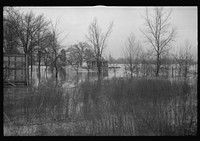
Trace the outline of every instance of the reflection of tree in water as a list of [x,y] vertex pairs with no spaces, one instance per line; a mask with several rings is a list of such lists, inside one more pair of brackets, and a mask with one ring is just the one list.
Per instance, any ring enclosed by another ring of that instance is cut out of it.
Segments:
[[[56,81],[55,75],[55,73],[53,69],[52,68],[48,68],[47,70],[44,68],[42,68],[40,74],[37,67],[33,69],[35,70],[33,74],[34,76],[33,75],[32,85],[37,86],[38,86],[38,84],[46,82],[50,80],[51,78],[51,81],[55,81],[56,84],[67,86],[65,87],[71,86],[75,87],[82,83],[86,81],[94,81],[108,77],[108,70],[103,70],[99,76],[97,71],[76,71],[72,68],[68,66],[62,66],[64,67],[59,67],[58,72],[58,77]],[[55,79],[53,79],[54,77]],[[40,75],[42,76],[39,76]]]
[[88,80],[92,80],[90,79],[94,80],[95,77],[95,79],[99,78],[97,79],[102,78],[108,77],[108,70],[104,71],[102,71],[101,74],[98,74],[98,72],[88,72],[87,77],[88,75]]
[[59,71],[58,76],[59,74],[59,77],[62,82],[66,81],[67,73],[66,75],[66,70],[64,68],[60,68]]
[[[71,78],[71,83],[75,84],[73,85],[75,86],[71,89],[67,87],[68,85],[69,87],[70,83],[66,83],[66,90],[67,90],[71,91],[69,101],[69,116],[75,119],[78,118],[84,118],[88,119],[89,118],[93,119],[93,116],[100,117],[100,112],[98,111],[102,108],[101,107],[99,104],[100,100],[98,95],[101,90],[103,80],[107,75],[108,77],[108,72],[105,72],[98,76],[98,73],[93,71],[94,72],[89,72],[85,71],[87,72],[79,72],[74,74],[74,76],[70,76]],[[92,86],[92,90],[91,88]]]

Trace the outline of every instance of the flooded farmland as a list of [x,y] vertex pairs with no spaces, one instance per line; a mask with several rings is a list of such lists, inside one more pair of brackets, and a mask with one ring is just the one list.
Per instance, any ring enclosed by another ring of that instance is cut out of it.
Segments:
[[[159,85],[167,91],[171,89],[168,81],[156,80],[148,80],[147,86],[145,81],[138,79],[140,77],[134,77],[134,80],[124,81],[124,77],[128,79],[128,72],[125,72],[124,65],[118,65],[119,68],[113,68],[103,73],[99,84],[97,72],[93,71],[81,70],[78,73],[71,68],[66,68],[65,74],[59,74],[59,84],[55,85],[55,79],[51,78],[51,72],[45,73],[45,67],[41,67],[41,76],[39,84],[38,70],[37,66],[33,66],[33,81],[32,83],[33,87],[27,86],[4,87],[4,123],[19,128],[24,132],[24,126],[30,130],[34,130],[30,135],[39,134],[33,127],[38,129],[41,126],[47,130],[51,129],[51,124],[54,124],[60,131],[62,126],[63,135],[137,135],[142,133],[152,135],[157,135],[156,131],[148,129],[148,132],[144,130],[147,125],[143,124],[145,119],[137,118],[148,114],[148,122],[152,121],[152,118],[160,118],[158,114],[152,115],[155,110],[159,108],[156,104],[160,104],[154,100],[160,97],[153,97],[147,94],[159,90],[154,90],[154,88],[148,85],[151,85],[157,81],[160,81]],[[189,99],[191,100],[185,99],[188,105],[187,108],[193,114],[185,119],[180,119],[180,110],[183,112],[177,105],[185,104],[178,99],[171,103],[166,102],[172,97],[166,93],[166,101],[160,105],[163,112],[160,113],[169,125],[172,124],[176,124],[181,121],[187,120],[191,121],[195,120],[195,91],[193,91],[194,95]],[[148,91],[145,97],[141,95],[139,96],[133,91],[137,91],[142,94],[143,89],[141,87],[140,83],[145,86]],[[180,89],[176,83],[174,83],[173,87],[178,87],[172,90],[172,91]],[[130,104],[135,105],[134,110],[128,106]],[[132,95],[136,95],[137,99],[132,99]],[[138,87],[139,91],[133,87],[134,85]],[[172,108],[165,109],[166,106]],[[181,91],[177,91],[177,93],[181,93]],[[178,113],[179,117],[175,117]],[[18,133],[22,135],[26,133]],[[149,111],[150,113],[146,112],[144,111]]]
[[[62,81],[63,85],[63,87],[67,86],[69,87],[73,87],[77,85],[78,83],[83,82],[87,80],[92,81],[97,80],[98,76],[97,71],[91,70],[88,73],[88,70],[84,69],[79,69],[78,73],[71,67],[70,66],[63,69],[66,71],[59,73],[59,77],[58,80]],[[127,69],[125,64],[110,64],[109,67],[111,67],[107,70],[103,71],[101,75],[103,79],[110,79],[114,77],[121,78],[131,77],[130,76],[130,71]],[[34,86],[38,86],[39,81],[39,77],[38,66],[33,66],[33,70],[32,74],[33,84]],[[171,68],[176,68],[175,65],[171,65],[169,71],[168,69],[168,74],[167,79],[174,80],[178,78],[178,70],[173,69],[173,78]],[[47,73],[45,66],[41,66],[40,70],[41,80],[50,78],[52,74],[47,70]],[[190,67],[190,72],[188,75],[188,77],[191,81],[197,77],[197,67],[198,66],[194,65]],[[140,70],[138,74],[134,73],[133,75],[136,76],[142,76],[142,72]],[[30,66],[29,68],[29,72],[31,75]],[[152,69],[152,74],[154,73]],[[165,76],[164,72],[163,75],[164,76]]]

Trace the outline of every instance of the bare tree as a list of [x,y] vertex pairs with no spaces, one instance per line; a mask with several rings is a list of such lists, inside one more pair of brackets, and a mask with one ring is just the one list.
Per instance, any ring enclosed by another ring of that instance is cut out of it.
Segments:
[[125,63],[127,66],[128,70],[130,70],[131,76],[132,79],[133,75],[134,72],[137,68],[139,64],[139,59],[141,51],[141,47],[139,43],[140,42],[136,42],[136,36],[135,38],[134,34],[131,34],[127,41],[127,44],[125,46],[124,53]]
[[67,62],[76,72],[77,73],[78,73],[80,62],[81,58],[80,60],[81,57],[79,55],[79,50],[77,50],[78,46],[76,43],[75,45],[71,45],[66,51],[67,55]]
[[35,16],[31,11],[30,13],[26,13],[24,16],[22,13],[22,17],[19,28],[19,36],[23,46],[25,54],[26,53],[30,53],[32,51],[34,47],[38,45],[38,42],[42,42],[45,38],[38,38],[38,35],[44,33],[48,28],[50,22],[46,20],[44,16],[42,15],[40,15],[36,17]]
[[45,36],[45,40],[44,38],[43,42],[40,42],[40,46],[37,50],[41,49],[40,50],[41,54],[42,52],[42,57],[41,55],[39,56],[43,58],[44,64],[46,68],[45,67],[46,77],[47,79],[47,69],[48,71],[47,67],[51,64],[50,63],[52,56],[52,50],[51,45],[52,39],[52,35],[50,30],[49,30],[42,35]]
[[95,57],[95,55],[93,51],[89,45],[85,50],[84,56],[84,60],[86,60],[86,61],[91,59]]
[[141,71],[144,77],[145,76],[146,77],[151,75],[152,73],[152,59],[153,61],[152,54],[153,54],[152,50],[148,50],[146,51],[142,50],[141,52],[141,56],[140,57],[142,66],[141,67]]
[[76,45],[76,47],[79,55],[80,65],[82,67],[83,62],[85,59],[85,55],[86,49],[87,49],[89,45],[85,42],[79,42],[77,47]]
[[179,53],[175,55],[173,55],[175,59],[178,64],[179,72],[179,77],[183,74],[184,79],[186,80],[189,72],[189,68],[190,69],[193,57],[191,53],[191,49],[192,47],[191,43],[187,40],[186,39],[185,44],[184,46],[180,48]]
[[88,47],[88,44],[84,42],[80,42],[77,44],[75,44],[71,46],[66,50],[68,53],[68,58],[69,64],[70,62],[72,66],[74,63],[75,63],[77,67],[75,68],[80,67],[82,67],[82,64],[85,59],[85,52]]
[[171,15],[171,10],[169,11],[164,10],[166,9],[160,8],[155,8],[154,10],[154,14],[152,15],[150,15],[150,13],[148,9],[146,9],[146,15],[145,19],[146,29],[140,31],[142,31],[142,32],[145,36],[147,40],[147,41],[152,47],[156,55],[156,76],[159,76],[159,72],[161,64],[161,57],[163,53],[169,51],[171,44],[174,39],[176,34],[176,30],[173,26],[172,30],[170,27],[169,19]]
[[[13,31],[12,32],[10,36],[9,34],[10,39],[12,37],[11,41],[12,40],[18,43],[14,45],[17,45],[18,44],[18,49],[22,49],[22,52],[29,57],[29,61],[31,64],[31,80],[32,78],[32,65],[33,57],[32,59],[34,48],[39,45],[38,44],[44,40],[44,36],[40,36],[40,38],[38,38],[38,34],[43,34],[48,28],[49,22],[47,21],[43,15],[35,16],[32,12],[28,13],[22,13],[18,11],[20,10],[16,10],[12,8],[9,7],[4,10],[9,14],[7,14],[9,18],[5,21],[10,25],[9,29]],[[5,39],[8,41],[8,39],[6,39],[6,34],[3,35],[5,35]],[[6,43],[4,44],[8,44],[8,42],[4,42]],[[13,46],[13,45],[13,44],[10,45]]]
[[62,38],[61,37],[61,33],[62,35],[63,31],[60,31],[58,28],[58,24],[60,23],[60,19],[61,18],[57,19],[55,24],[54,25],[52,21],[51,24],[51,26],[48,38],[49,44],[50,49],[49,50],[50,64],[49,69],[52,73],[53,75],[55,71],[56,85],[57,83],[58,77],[58,73],[61,72],[65,73],[65,69],[63,68],[64,64],[63,59],[64,52],[61,50],[64,46],[61,45],[63,40],[67,37],[67,35]]
[[164,54],[163,53],[162,61],[161,61],[163,65],[162,65],[161,69],[162,67],[161,72],[162,70],[162,76],[165,76],[167,79],[169,77],[170,71],[170,67],[172,63],[171,62],[170,57],[170,53],[168,52]]
[[106,32],[104,34],[103,32],[99,25],[98,25],[96,17],[89,27],[88,34],[87,36],[86,34],[86,37],[91,45],[95,54],[95,58],[97,62],[98,74],[102,73],[101,72],[101,64],[102,54],[107,45],[107,42],[110,35],[112,31],[113,23],[113,22],[110,24]]
[[58,54],[60,48],[61,50],[61,47],[58,41],[59,32],[58,31],[57,26],[58,22],[56,22],[55,27],[51,22],[52,27],[50,28],[52,28],[51,33],[51,40],[50,44],[51,50],[52,51],[51,54],[52,54],[51,59],[51,64],[50,66],[52,67],[50,67],[52,71],[53,73],[55,68],[55,76],[57,81],[58,75],[58,70],[57,61],[59,57]]
[[19,11],[11,7],[4,7],[3,20],[3,47],[4,53],[10,54],[15,53],[19,53],[19,48],[20,44],[18,38],[19,40],[17,33],[17,29],[15,25],[17,25],[17,20],[15,19],[19,18]]
[[[40,70],[41,66],[41,62],[45,62],[43,61],[48,58],[45,58],[46,56],[48,53],[49,44],[45,42],[48,38],[49,35],[48,34],[49,30],[46,30],[48,31],[44,31],[43,33],[38,32],[37,38],[38,42],[37,41],[37,46],[35,46],[32,52],[33,53],[34,51],[36,55],[37,53],[36,58],[36,62],[38,62],[38,73],[39,83],[40,81],[41,75],[40,71],[41,72]],[[43,39],[42,41],[39,39]]]
[[[88,46],[85,50],[84,57],[84,59],[87,63],[87,61],[92,59],[96,57],[95,56],[94,52],[89,45]],[[88,73],[89,73],[90,67],[88,63],[87,64],[86,69],[87,67]],[[89,74],[87,75],[89,76]]]

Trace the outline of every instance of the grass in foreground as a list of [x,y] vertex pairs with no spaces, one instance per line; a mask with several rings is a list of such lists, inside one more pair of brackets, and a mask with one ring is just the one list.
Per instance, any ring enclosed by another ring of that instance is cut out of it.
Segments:
[[[37,113],[35,117],[26,115],[28,118],[32,117],[32,122],[37,121],[50,121],[51,123],[32,125],[33,126],[28,125],[28,122],[23,122],[23,126],[19,125],[4,125],[4,135],[197,135],[197,90],[196,85],[192,86],[182,82],[171,82],[166,80],[152,79],[149,80],[145,79],[115,79],[93,82],[86,82],[81,85],[79,89],[72,90],[72,94],[66,94],[65,101],[69,101],[65,104],[63,96],[64,91],[54,87],[47,87],[51,84],[47,84],[40,89],[37,90],[38,96],[35,101],[29,97],[22,102],[28,101],[23,108],[30,112],[31,108],[27,108],[28,105],[36,105]],[[61,118],[64,118],[64,121],[57,121]]]

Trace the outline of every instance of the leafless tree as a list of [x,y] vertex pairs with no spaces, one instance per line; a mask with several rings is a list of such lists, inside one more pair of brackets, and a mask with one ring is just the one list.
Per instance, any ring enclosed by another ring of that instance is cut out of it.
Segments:
[[78,54],[79,54],[79,59],[80,61],[79,60],[80,63],[81,68],[84,60],[85,62],[85,53],[87,48],[88,50],[89,46],[86,42],[80,42],[79,41],[78,46],[76,46]]
[[169,52],[165,52],[167,53],[163,54],[162,61],[162,65],[163,63],[162,67],[161,72],[162,70],[162,75],[166,77],[167,79],[169,77],[170,71],[171,62],[170,57],[170,53]]
[[17,33],[17,27],[16,29],[17,22],[16,24],[18,17],[19,19],[19,12],[18,10],[11,7],[4,7],[3,16],[3,47],[4,53],[10,54],[15,53],[19,53],[19,48],[20,44],[18,38],[19,40]]
[[59,36],[61,32],[58,31],[58,19],[55,24],[54,26],[52,22],[51,23],[51,27],[50,40],[51,56],[51,60],[50,69],[53,73],[55,68],[55,75],[57,81],[58,75],[58,61],[59,57],[60,53],[59,55],[59,49],[60,51],[61,47],[59,40]]
[[181,75],[182,73],[184,78],[186,81],[189,71],[189,70],[191,66],[191,64],[193,57],[191,53],[191,49],[192,47],[191,43],[187,40],[186,39],[185,44],[183,47],[181,47],[178,54],[173,55],[175,59],[175,60],[178,64],[179,74],[180,77]]
[[95,55],[93,51],[89,45],[85,50],[84,56],[84,60],[86,60],[86,61],[91,59],[95,57]]
[[11,24],[8,25],[12,25],[10,29],[13,29],[11,35],[7,36],[10,37],[12,36],[13,41],[17,41],[18,45],[19,48],[17,49],[22,49],[22,52],[29,57],[29,61],[31,64],[31,79],[32,77],[32,63],[33,57],[32,59],[34,48],[37,47],[40,42],[44,42],[42,41],[46,38],[43,36],[38,36],[39,34],[41,35],[47,30],[48,30],[49,21],[45,19],[46,18],[42,15],[36,16],[31,12],[27,13],[22,13],[18,10],[17,10],[9,7],[4,10],[8,13],[9,21],[7,18],[6,22]]
[[176,33],[176,29],[173,27],[174,28],[170,28],[170,22],[169,22],[172,10],[168,11],[166,9],[162,8],[154,8],[153,14],[151,16],[150,13],[148,9],[146,9],[146,17],[144,18],[145,20],[146,28],[143,30],[140,31],[144,34],[147,41],[152,47],[156,55],[156,76],[159,76],[159,72],[161,64],[161,57],[163,53],[169,51],[172,41],[174,41]]
[[31,11],[30,13],[22,14],[21,19],[19,22],[20,25],[18,30],[20,39],[22,43],[24,50],[25,53],[28,54],[32,51],[34,47],[38,45],[38,42],[42,42],[45,38],[38,38],[38,35],[41,34],[47,30],[48,30],[49,22],[50,21],[47,21],[43,15],[40,15],[36,17]]
[[81,67],[82,67],[82,64],[85,59],[85,54],[87,47],[88,49],[88,44],[84,42],[80,42],[77,44],[75,44],[71,46],[66,50],[68,53],[68,62],[73,66],[75,65],[76,67],[74,68]]
[[[84,59],[86,62],[94,58],[95,58],[95,56],[94,52],[89,45],[88,46],[85,50],[84,57]],[[88,63],[87,64],[86,69],[87,67],[88,73],[89,73],[90,67]],[[89,76],[89,74],[87,75]]]
[[106,32],[104,33],[98,24],[96,17],[89,27],[88,34],[87,36],[86,34],[86,37],[91,45],[93,50],[95,54],[95,58],[97,62],[98,74],[102,73],[101,72],[101,64],[102,54],[107,45],[108,39],[112,31],[113,23],[113,22],[110,24]]
[[66,47],[62,45],[62,41],[68,36],[68,34],[63,37],[60,35],[65,31],[63,30],[59,30],[58,26],[60,22],[60,17],[58,20],[57,18],[55,23],[54,25],[52,21],[50,22],[51,26],[49,29],[49,36],[46,37],[48,37],[49,47],[48,52],[49,56],[49,60],[50,64],[49,65],[49,69],[52,73],[53,75],[55,74],[56,81],[56,85],[57,85],[58,75],[58,73],[66,75],[65,74],[65,60],[66,62],[65,58],[64,60],[65,56],[63,48]]
[[124,53],[124,57],[126,62],[125,63],[130,71],[131,75],[131,79],[133,76],[134,71],[137,69],[137,68],[139,64],[139,59],[141,51],[141,47],[140,43],[136,41],[136,36],[135,38],[134,34],[131,34],[127,41],[127,44],[125,46]]
[[67,62],[76,72],[77,73],[78,73],[80,62],[79,63],[81,56],[80,58],[79,53],[76,47],[77,47],[77,44],[73,45],[72,45],[66,50],[67,58]]
[[146,77],[151,75],[153,70],[152,65],[152,59],[153,61],[152,54],[153,54],[152,50],[145,50],[147,51],[141,50],[140,61],[141,59],[141,66],[142,64],[141,69],[142,75]]

